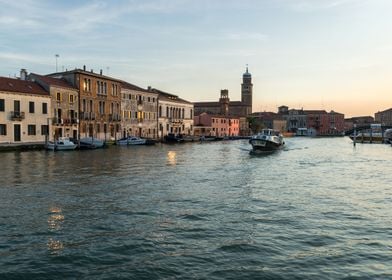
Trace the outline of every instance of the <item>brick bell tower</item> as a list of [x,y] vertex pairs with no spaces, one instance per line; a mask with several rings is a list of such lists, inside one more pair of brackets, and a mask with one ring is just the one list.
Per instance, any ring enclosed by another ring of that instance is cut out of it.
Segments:
[[221,95],[219,100],[220,106],[220,114],[225,116],[229,115],[229,104],[230,102],[228,89],[224,89],[222,90],[221,91]]
[[250,73],[248,71],[248,64],[246,67],[246,71],[243,75],[243,82],[241,86],[241,100],[243,108],[243,114],[246,116],[252,113],[252,94],[253,90],[252,77]]

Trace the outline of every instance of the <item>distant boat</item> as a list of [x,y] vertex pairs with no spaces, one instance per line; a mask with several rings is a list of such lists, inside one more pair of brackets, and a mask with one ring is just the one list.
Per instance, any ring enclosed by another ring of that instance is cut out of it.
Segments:
[[284,142],[282,134],[278,131],[270,129],[263,129],[261,132],[256,135],[255,135],[248,141],[252,145],[253,151],[274,151],[280,149],[284,146]]
[[70,138],[68,138],[62,137],[57,140],[48,142],[45,147],[47,150],[60,151],[69,150],[73,150],[78,146],[68,139]]
[[86,138],[82,138],[79,140],[80,144],[80,148],[85,149],[91,149],[102,148],[105,144],[106,143],[102,140],[92,137],[84,137]]
[[353,134],[349,136],[351,140],[355,141],[359,143],[363,142],[364,143],[368,143],[372,142],[377,143],[382,143],[384,140],[382,133],[378,132],[372,132],[374,133],[366,132],[360,132],[356,135]]
[[117,140],[117,145],[142,145],[151,144],[151,142],[149,142],[148,144],[147,139],[141,138],[134,136],[131,136],[127,137]]

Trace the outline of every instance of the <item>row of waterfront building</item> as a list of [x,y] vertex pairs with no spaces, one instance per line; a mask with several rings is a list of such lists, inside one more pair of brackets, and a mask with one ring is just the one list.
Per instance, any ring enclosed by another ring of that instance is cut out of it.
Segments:
[[114,140],[125,136],[134,135],[147,138],[158,139],[169,133],[180,134],[193,134],[193,103],[180,98],[176,95],[152,88],[144,89],[130,83],[98,73],[88,71],[84,68],[46,75],[28,74],[26,70],[22,69],[19,79],[0,77],[0,143],[33,143],[44,142],[47,136],[51,138],[68,137],[75,139],[86,137],[94,137],[104,140]]
[[[104,140],[114,140],[129,136],[136,136],[158,140],[169,134],[217,136],[245,136],[256,132],[262,128],[273,128],[283,132],[304,133],[308,135],[339,135],[361,121],[373,122],[372,117],[364,117],[345,119],[343,114],[334,111],[316,110],[290,109],[286,106],[280,106],[277,112],[252,112],[253,88],[252,77],[247,68],[242,76],[241,101],[230,101],[228,89],[222,90],[218,102],[192,102],[185,100],[174,94],[150,87],[143,88],[125,81],[94,72],[93,70],[87,71],[85,66],[81,69],[42,75],[28,72],[22,68],[19,78],[0,77],[0,144],[42,143],[47,139],[52,140],[61,137],[69,137],[77,140],[86,137],[93,137]],[[375,121],[392,125],[392,108],[385,111],[376,113]]]

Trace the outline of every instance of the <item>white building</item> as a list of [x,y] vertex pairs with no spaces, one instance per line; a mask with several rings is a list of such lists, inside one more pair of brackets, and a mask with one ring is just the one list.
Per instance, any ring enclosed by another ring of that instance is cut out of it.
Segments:
[[0,144],[44,144],[46,136],[50,135],[49,129],[50,125],[51,99],[49,93],[36,83],[19,79],[0,77]]
[[193,124],[194,108],[193,103],[187,101],[180,98],[176,95],[168,93],[155,89],[148,89],[151,91],[159,94],[158,99],[158,137],[162,139],[162,138],[170,133],[177,134],[189,135],[193,135]]

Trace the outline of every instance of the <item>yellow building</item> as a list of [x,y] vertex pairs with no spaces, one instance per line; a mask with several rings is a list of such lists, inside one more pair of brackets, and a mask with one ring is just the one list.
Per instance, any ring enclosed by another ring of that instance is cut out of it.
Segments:
[[78,113],[79,111],[78,90],[63,79],[59,79],[43,76],[32,73],[29,76],[29,80],[33,81],[43,87],[46,91],[50,92],[52,109],[50,113],[52,128],[54,133],[53,138],[57,139],[60,137],[67,137],[75,139],[78,139]]

